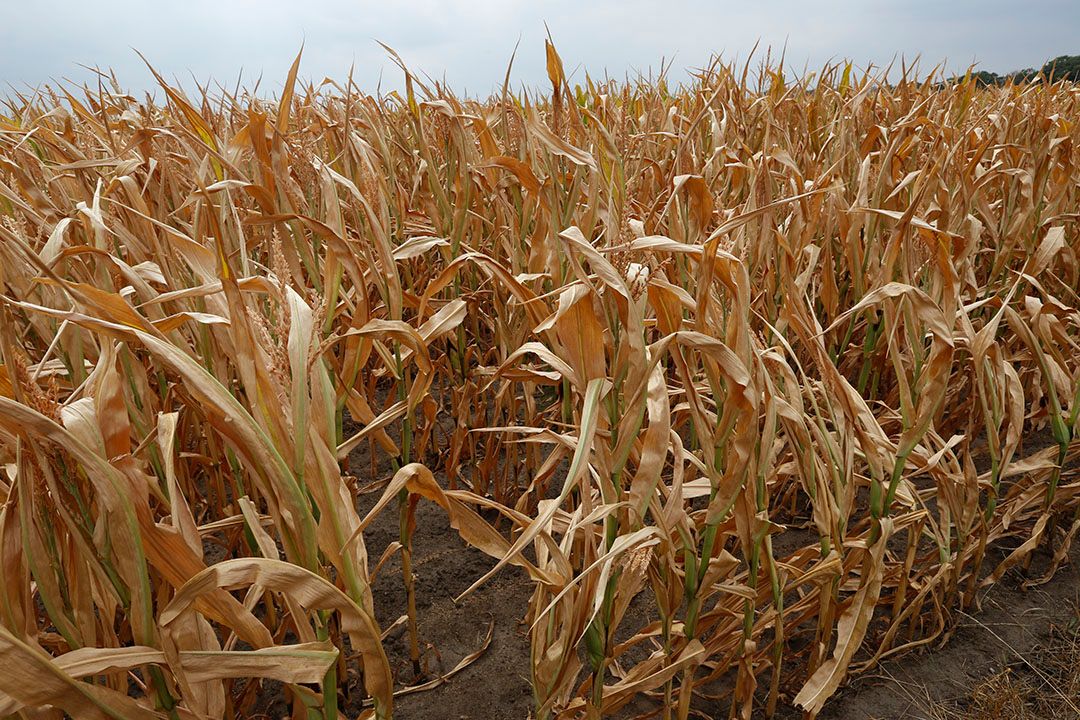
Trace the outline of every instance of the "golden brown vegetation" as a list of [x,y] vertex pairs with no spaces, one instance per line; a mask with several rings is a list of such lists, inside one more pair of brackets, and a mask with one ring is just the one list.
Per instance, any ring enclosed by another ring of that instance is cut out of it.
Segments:
[[1080,696],[1080,629],[1075,622],[1071,626],[1052,627],[1046,643],[1038,648],[1031,659],[1026,657],[1012,658],[1009,666],[976,685],[969,695],[958,702],[939,704],[929,715],[935,720],[1046,720],[1071,719],[1077,716],[1077,700]]
[[[1061,82],[987,88],[904,79],[889,85],[837,65],[799,83],[717,63],[685,88],[643,82],[570,85],[549,46],[550,97],[503,94],[469,102],[409,75],[406,92],[373,99],[348,85],[298,86],[295,63],[279,103],[225,93],[192,98],[166,86],[162,103],[140,102],[116,89],[50,90],[10,99],[0,118],[0,451],[5,472],[0,480],[0,715],[38,709],[45,718],[243,717],[267,677],[287,684],[295,717],[337,717],[340,700],[375,717],[390,717],[396,686],[374,616],[365,528],[385,507],[397,507],[414,667],[419,656],[410,546],[417,502],[438,504],[462,539],[535,583],[528,615],[536,717],[602,717],[646,693],[662,702],[663,718],[686,718],[699,687],[728,696],[735,715],[774,709],[783,691],[814,715],[849,674],[940,637],[977,589],[1046,547],[1060,564],[1080,524],[1080,481],[1060,471],[1080,446],[1077,87]],[[356,511],[355,486],[341,462],[363,444],[392,478],[371,514]],[[367,699],[338,696],[346,666],[362,670]],[[984,565],[987,548],[1011,541],[1016,549],[998,566]],[[644,593],[649,618],[627,628],[627,607]],[[209,538],[224,545],[224,560],[207,557]]]

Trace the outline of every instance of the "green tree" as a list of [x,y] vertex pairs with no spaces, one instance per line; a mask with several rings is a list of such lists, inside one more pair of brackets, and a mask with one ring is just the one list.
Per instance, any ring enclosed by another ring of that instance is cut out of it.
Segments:
[[1075,82],[1080,80],[1080,55],[1073,56],[1063,55],[1048,61],[1042,68],[1042,72],[1048,76],[1052,75],[1054,80],[1067,79]]

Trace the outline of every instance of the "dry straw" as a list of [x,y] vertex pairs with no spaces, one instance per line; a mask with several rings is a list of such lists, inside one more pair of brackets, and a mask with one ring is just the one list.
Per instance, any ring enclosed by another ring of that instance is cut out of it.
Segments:
[[[419,502],[439,506],[463,541],[492,556],[492,574],[511,564],[535,586],[527,612],[536,717],[603,717],[648,693],[664,718],[687,719],[699,697],[725,697],[739,718],[789,697],[814,715],[846,678],[890,654],[937,641],[984,586],[1048,548],[1057,567],[1080,526],[1080,481],[1067,471],[1080,439],[1077,120],[1080,89],[1046,81],[981,89],[972,79],[943,83],[894,70],[891,83],[840,64],[793,83],[780,66],[753,73],[716,62],[683,88],[643,81],[571,84],[549,44],[550,97],[504,92],[479,103],[406,73],[406,92],[371,98],[348,83],[299,84],[294,63],[279,103],[227,92],[189,96],[163,82],[161,102],[139,102],[111,84],[12,96],[0,110],[0,497],[0,715],[90,718],[243,717],[258,700],[260,678],[285,682],[295,717],[337,717],[344,709],[389,719],[396,689],[419,678],[393,677],[374,612],[365,530],[389,506],[397,506],[413,672],[422,674],[411,555]],[[362,445],[388,485],[374,509],[361,515],[342,462]],[[364,697],[346,696],[339,680],[350,667],[362,673]],[[627,615],[635,596],[649,612]],[[997,564],[989,548],[1013,549]]]

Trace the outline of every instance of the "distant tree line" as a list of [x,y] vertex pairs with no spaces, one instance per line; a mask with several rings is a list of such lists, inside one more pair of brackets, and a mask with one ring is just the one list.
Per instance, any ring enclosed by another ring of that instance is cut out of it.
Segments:
[[1063,55],[1047,61],[1040,69],[1029,68],[1015,71],[1001,75],[986,71],[973,72],[972,76],[980,85],[1002,85],[1011,80],[1015,83],[1028,82],[1042,75],[1055,80],[1067,79],[1074,82],[1080,82],[1080,55]]

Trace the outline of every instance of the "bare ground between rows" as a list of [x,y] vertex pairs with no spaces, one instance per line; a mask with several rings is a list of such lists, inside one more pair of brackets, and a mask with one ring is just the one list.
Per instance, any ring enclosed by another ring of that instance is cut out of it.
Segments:
[[[997,584],[979,592],[979,606],[957,616],[957,625],[946,643],[885,661],[875,669],[853,679],[843,691],[833,698],[819,717],[823,720],[937,720],[963,712],[975,688],[1006,670],[1027,678],[1037,689],[1049,680],[1050,671],[1040,666],[1039,653],[1053,644],[1055,638],[1075,631],[1080,618],[1080,548],[1073,546],[1067,566],[1062,567],[1048,584],[1024,589],[1025,574],[1020,570],[1012,570]],[[1039,551],[1026,575],[1037,579],[1047,568],[1047,557]],[[988,560],[1000,561],[1006,554],[997,548]],[[1040,691],[1049,694],[1057,692],[1054,687],[1041,687]],[[800,716],[794,711],[779,715],[786,719]],[[1072,698],[1074,703],[1080,705],[1080,698]]]
[[[437,688],[395,697],[395,718],[402,720],[524,720],[533,716],[528,629],[523,622],[533,584],[515,567],[508,567],[458,603],[455,599],[495,564],[493,559],[464,544],[441,509],[423,501],[416,509],[416,529],[412,537],[418,624],[424,677],[414,678],[404,622],[391,631],[385,644],[398,688],[441,676],[484,646],[489,630],[492,638],[481,656]],[[947,641],[884,662],[868,673],[855,678],[829,702],[820,717],[826,720],[891,720],[895,718],[940,718],[934,708],[963,700],[975,685],[1007,667],[1015,667],[1046,641],[1053,629],[1075,623],[1080,605],[1080,547],[1074,546],[1068,562],[1047,585],[1024,590],[1022,570],[1011,570],[1001,582],[978,593],[979,608],[954,616],[958,623]],[[392,627],[407,611],[399,552],[394,554],[377,572],[372,587],[376,618],[383,629]],[[390,503],[365,531],[365,540],[372,566],[400,534],[397,501]],[[361,518],[376,504],[391,473],[389,466],[378,467],[378,478],[371,475],[370,455],[360,449],[350,460],[350,465],[360,476],[360,486],[376,484],[357,498]],[[694,702],[697,718],[726,718],[731,708],[726,700],[720,703]],[[655,716],[658,704],[642,697],[617,717]],[[807,530],[794,528],[775,537],[777,547],[805,545]],[[784,693],[776,717],[786,720],[802,716]],[[986,565],[993,568],[1012,548],[989,547]],[[1041,577],[1048,558],[1039,552],[1027,575]],[[362,696],[355,676],[345,681],[348,700]],[[356,716],[361,709],[346,702],[348,716]],[[627,617],[623,624],[633,625],[637,617]]]

